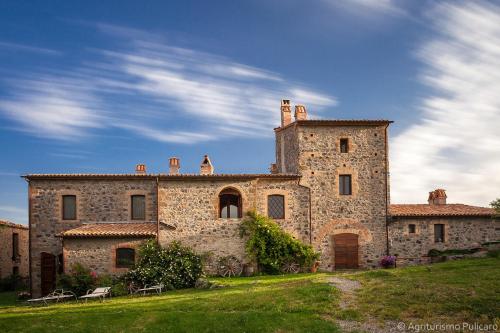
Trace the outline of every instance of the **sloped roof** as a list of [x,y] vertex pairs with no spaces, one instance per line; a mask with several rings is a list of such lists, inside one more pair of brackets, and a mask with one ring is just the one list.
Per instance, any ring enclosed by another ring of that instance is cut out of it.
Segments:
[[284,173],[282,174],[172,174],[174,175],[166,174],[29,174],[21,177],[32,180],[30,179],[107,179],[111,178],[116,179],[153,179],[157,177],[161,179],[170,180],[193,179],[251,179],[256,178],[279,179],[293,179],[300,178],[300,175]]
[[464,204],[444,204],[440,205],[432,204],[392,204],[390,207],[390,216],[397,216],[415,217],[424,216],[432,216],[436,217],[443,216],[472,216],[489,217],[494,214],[494,210],[490,208],[466,205]]
[[65,238],[97,237],[156,237],[157,227],[156,223],[150,222],[145,223],[102,223],[86,224],[76,228],[65,231],[59,235]]
[[15,228],[28,230],[29,229],[28,226],[14,223],[9,221],[4,220],[0,220],[0,225]]

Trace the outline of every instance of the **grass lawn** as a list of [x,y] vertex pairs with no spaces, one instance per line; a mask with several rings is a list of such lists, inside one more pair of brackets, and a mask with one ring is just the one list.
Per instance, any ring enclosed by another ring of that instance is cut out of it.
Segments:
[[0,294],[0,332],[52,332],[56,331],[87,332],[99,331],[114,332],[154,331],[197,332],[337,332],[338,328],[335,323],[336,319],[366,320],[371,317],[382,321],[388,319],[416,320],[423,318],[460,322],[464,320],[479,319],[490,324],[493,318],[500,317],[500,259],[487,258],[450,262],[428,266],[360,272],[336,273],[342,277],[359,280],[363,286],[357,293],[357,299],[350,309],[341,310],[338,304],[341,293],[325,281],[331,274],[306,274],[283,276],[268,276],[245,278],[213,279],[226,287],[219,289],[170,291],[161,296],[141,297],[121,297],[112,299],[104,303],[94,302],[75,304],[59,304],[46,307],[9,306],[13,301],[4,301],[5,294]]

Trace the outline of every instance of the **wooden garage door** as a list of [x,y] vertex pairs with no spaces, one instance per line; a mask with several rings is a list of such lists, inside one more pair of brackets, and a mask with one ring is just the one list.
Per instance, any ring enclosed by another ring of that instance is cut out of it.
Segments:
[[358,235],[349,233],[345,233],[341,234],[333,235],[334,245],[334,266],[336,269],[349,268],[358,268]]
[[56,281],[56,263],[55,256],[49,253],[43,252],[41,254],[41,290],[43,296],[47,295],[55,289]]

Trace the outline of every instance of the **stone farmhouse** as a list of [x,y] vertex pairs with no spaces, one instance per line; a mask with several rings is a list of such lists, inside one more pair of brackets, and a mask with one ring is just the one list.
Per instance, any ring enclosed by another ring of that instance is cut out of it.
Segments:
[[17,275],[26,279],[29,275],[29,257],[28,253],[29,235],[28,227],[18,224],[13,223],[8,221],[0,220],[0,278],[5,278],[11,275]]
[[290,100],[283,100],[281,104],[281,126],[275,129],[276,159],[269,174],[217,174],[208,155],[203,158],[199,174],[184,174],[180,172],[180,160],[175,157],[170,158],[169,173],[147,174],[145,165],[138,165],[134,174],[33,174],[24,176],[29,185],[30,255],[31,288],[34,295],[48,293],[54,286],[57,272],[67,272],[73,263],[80,263],[100,273],[118,274],[127,270],[136,260],[136,247],[145,240],[153,238],[163,245],[176,239],[202,253],[209,252],[216,256],[234,255],[245,262],[244,241],[239,236],[238,226],[244,213],[250,209],[270,216],[285,230],[301,241],[310,244],[321,253],[320,270],[377,266],[381,257],[389,253],[398,255],[402,261],[419,263],[430,249],[464,248],[499,239],[499,225],[492,217],[492,209],[462,205],[447,204],[444,189],[431,192],[428,205],[390,205],[388,153],[388,127],[393,122],[386,120],[308,120],[305,106],[296,105],[293,119]]

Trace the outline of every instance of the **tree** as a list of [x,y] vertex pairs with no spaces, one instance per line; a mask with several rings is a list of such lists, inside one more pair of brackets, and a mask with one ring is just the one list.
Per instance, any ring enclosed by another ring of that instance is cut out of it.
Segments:
[[497,199],[491,202],[490,205],[495,211],[495,215],[498,217],[500,217],[500,198],[497,198]]

